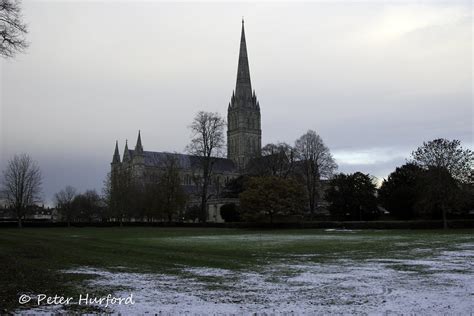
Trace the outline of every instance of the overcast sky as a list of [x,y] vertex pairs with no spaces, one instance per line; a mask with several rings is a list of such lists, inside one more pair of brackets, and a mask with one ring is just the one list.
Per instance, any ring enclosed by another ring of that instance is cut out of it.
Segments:
[[48,203],[56,191],[70,184],[81,190],[95,187],[100,193],[104,177],[109,170],[116,139],[122,151],[126,139],[134,146],[139,128],[145,150],[182,152],[189,141],[188,125],[198,110],[218,112],[224,116],[235,85],[242,15],[245,17],[246,36],[252,83],[261,104],[263,144],[282,140],[291,144],[309,128],[317,131],[334,154],[341,172],[363,171],[382,179],[408,158],[410,153],[425,141],[440,137],[461,140],[464,147],[473,149],[472,60],[472,5],[470,1],[395,1],[284,3],[200,3],[109,1],[23,1],[24,19],[29,27],[29,50],[13,59],[1,61],[0,103],[0,169],[16,153],[28,153],[40,164],[44,177],[44,198]]

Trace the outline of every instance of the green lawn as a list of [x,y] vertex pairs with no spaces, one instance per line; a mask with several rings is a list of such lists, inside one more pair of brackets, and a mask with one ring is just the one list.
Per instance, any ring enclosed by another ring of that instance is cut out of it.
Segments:
[[[98,268],[113,271],[131,271],[143,273],[158,273],[186,277],[186,271],[183,267],[226,269],[232,271],[247,271],[258,272],[276,263],[287,262],[297,263],[301,260],[307,263],[329,263],[344,259],[356,262],[370,260],[400,260],[400,264],[391,264],[392,269],[428,273],[422,266],[403,264],[403,260],[432,258],[444,251],[457,251],[460,246],[474,242],[473,230],[421,230],[413,231],[391,230],[343,231],[331,230],[290,230],[264,231],[229,229],[195,228],[116,228],[32,228],[0,230],[0,306],[4,312],[19,309],[18,298],[21,293],[35,293],[75,295],[86,287],[87,281],[94,275],[62,273],[61,270],[83,267]],[[215,279],[209,280],[203,275],[202,280],[209,282],[209,287],[216,286]],[[278,273],[291,275],[293,271],[280,269]],[[98,293],[102,290],[95,288]]]

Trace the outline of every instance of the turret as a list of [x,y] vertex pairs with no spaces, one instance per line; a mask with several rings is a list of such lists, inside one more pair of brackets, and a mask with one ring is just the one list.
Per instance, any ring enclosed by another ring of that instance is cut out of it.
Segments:
[[118,141],[116,141],[115,149],[113,157],[112,164],[120,164],[120,156],[118,146]]
[[135,150],[134,154],[137,155],[139,154],[143,154],[143,146],[142,146],[140,130],[139,129],[137,141],[135,148]]
[[124,150],[122,163],[127,164],[131,162],[131,157],[130,152],[128,148],[128,140],[126,140],[126,142]]
[[136,145],[133,153],[132,164],[133,172],[134,176],[139,177],[141,177],[144,173],[145,157],[143,148],[141,140],[141,134],[139,130]]
[[119,167],[120,169],[121,164],[119,151],[118,146],[118,141],[116,141],[116,143],[113,158],[111,164],[111,168],[112,172],[115,172]]

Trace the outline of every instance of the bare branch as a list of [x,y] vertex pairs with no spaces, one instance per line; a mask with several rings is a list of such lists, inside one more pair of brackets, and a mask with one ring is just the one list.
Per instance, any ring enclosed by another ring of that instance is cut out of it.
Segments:
[[20,7],[20,0],[0,0],[0,54],[4,57],[13,57],[16,53],[24,51],[28,46],[25,37],[27,33],[27,26],[22,21],[22,17]]

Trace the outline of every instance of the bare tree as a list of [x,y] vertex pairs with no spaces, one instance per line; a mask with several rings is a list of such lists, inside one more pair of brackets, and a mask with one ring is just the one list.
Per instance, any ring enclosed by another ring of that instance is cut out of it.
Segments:
[[306,134],[302,135],[295,143],[295,148],[298,158],[300,171],[303,177],[307,191],[310,211],[312,216],[317,207],[320,199],[319,192],[321,185],[321,179],[330,179],[337,167],[337,165],[332,156],[328,147],[324,143],[321,137],[314,130],[309,130]]
[[426,209],[440,208],[442,215],[444,228],[448,228],[447,219],[447,215],[459,204],[461,199],[460,194],[461,183],[469,183],[474,165],[474,154],[471,150],[462,148],[459,140],[436,139],[428,142],[425,142],[411,154],[413,163],[426,170],[422,187],[422,197],[418,204]]
[[206,221],[206,204],[209,197],[208,194],[208,188],[210,184],[213,173],[213,167],[215,162],[215,158],[223,156],[225,143],[224,138],[224,128],[226,124],[224,119],[217,113],[213,113],[200,111],[196,115],[193,121],[189,127],[192,133],[191,143],[187,147],[187,151],[188,153],[199,157],[200,167],[199,185],[201,192],[201,198],[200,217],[201,221]]
[[23,154],[19,155],[15,155],[7,164],[6,170],[3,173],[2,194],[9,205],[15,210],[18,221],[18,226],[22,228],[22,220],[25,216],[27,207],[41,201],[40,195],[41,191],[42,177],[41,172],[36,162],[31,159],[27,154]]
[[76,195],[72,203],[78,221],[87,222],[91,223],[92,222],[103,218],[102,210],[103,210],[102,204],[102,200],[98,193],[97,193],[95,189],[90,190],[86,190],[84,193]]
[[179,211],[184,209],[186,201],[186,194],[180,182],[179,169],[179,162],[176,156],[170,154],[162,161],[162,173],[159,175],[158,184],[159,191],[158,196],[162,213],[167,216],[168,221],[171,222],[173,217],[177,217]]
[[287,178],[292,172],[294,168],[295,156],[295,149],[286,143],[281,143],[273,144],[272,143],[265,145],[262,149],[262,155],[263,165],[261,166],[261,170],[267,170],[270,176],[275,176],[283,178]]
[[29,46],[24,37],[27,32],[27,27],[22,21],[20,2],[19,0],[0,0],[0,54],[4,57],[13,57],[17,52],[21,52]]
[[77,193],[76,189],[71,186],[66,186],[66,188],[60,191],[55,194],[55,200],[57,208],[61,211],[63,219],[64,218],[65,218],[68,226],[69,228],[72,217],[73,207],[73,201],[76,197]]
[[425,142],[411,154],[413,163],[425,169],[434,168],[445,168],[454,179],[463,182],[468,182],[470,179],[471,173],[474,166],[474,154],[471,150],[462,148],[459,140],[436,139],[428,142]]

